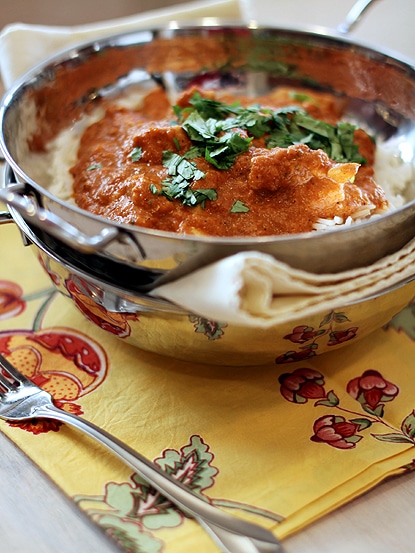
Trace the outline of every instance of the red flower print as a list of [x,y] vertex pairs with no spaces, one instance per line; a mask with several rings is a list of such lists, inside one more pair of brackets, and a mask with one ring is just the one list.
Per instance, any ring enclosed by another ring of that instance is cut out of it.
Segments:
[[0,281],[0,320],[2,320],[18,316],[25,308],[25,302],[22,298],[22,290],[20,286],[13,282],[7,281]]
[[358,327],[354,327],[344,330],[333,330],[335,325],[344,323],[350,321],[344,312],[339,312],[331,311],[319,322],[317,331],[313,326],[305,324],[298,325],[294,327],[291,333],[284,336],[285,339],[297,344],[303,344],[298,352],[290,351],[278,356],[274,361],[279,364],[294,362],[303,359],[308,359],[315,356],[319,347],[319,343],[324,337],[328,337],[327,346],[339,345],[356,337],[358,331]]
[[[34,331],[6,331],[0,332],[0,352],[26,376],[36,384],[51,394],[54,400],[55,405],[67,411],[77,414],[82,414],[82,407],[77,403],[80,398],[96,389],[105,380],[108,367],[108,362],[105,350],[89,337],[73,329],[59,328]],[[57,431],[61,424],[46,419],[38,420],[34,419],[26,423],[14,423],[14,425],[36,434],[51,431]]]
[[57,421],[52,419],[31,419],[31,420],[15,422],[8,422],[9,426],[22,429],[35,435],[42,434],[49,431],[58,432],[63,424],[61,421]]
[[97,304],[88,294],[91,288],[88,283],[77,279],[76,283],[74,279],[68,279],[65,284],[67,289],[79,310],[83,313],[86,318],[101,328],[121,338],[126,338],[130,336],[131,330],[128,320],[135,321],[139,319],[135,313],[125,313],[109,312],[103,307]]
[[330,333],[330,338],[327,344],[329,346],[337,345],[348,341],[356,337],[357,332],[359,327],[353,327],[346,330],[340,331],[334,331]]
[[363,438],[357,434],[359,429],[359,425],[347,420],[343,416],[327,415],[316,420],[313,426],[314,435],[311,438],[312,441],[320,443],[325,443],[333,447],[340,449],[350,449],[355,448],[357,442]]
[[290,373],[285,373],[279,376],[279,381],[281,385],[280,390],[283,397],[289,401],[295,403],[306,403],[310,399],[326,398],[326,394],[324,388],[324,378],[322,374],[315,370],[307,368],[299,368]]
[[347,386],[347,392],[355,399],[365,407],[370,409],[373,412],[385,402],[393,400],[399,393],[399,389],[397,386],[383,378],[383,377],[377,370],[367,370],[361,376],[351,380]]
[[59,354],[71,361],[79,368],[89,374],[98,374],[102,367],[102,360],[100,355],[97,351],[94,346],[90,344],[85,340],[84,336],[68,331],[57,332],[53,329],[49,331],[46,330],[38,332],[28,339],[32,340],[46,349]]
[[39,253],[38,258],[38,259],[41,265],[52,281],[57,287],[60,285],[61,279],[60,275],[51,269],[50,264],[50,259],[48,258],[44,259]]
[[285,354],[278,356],[275,360],[276,364],[282,364],[294,362],[303,360],[308,359],[316,355],[315,348],[308,348],[297,352],[293,351],[286,352]]
[[293,329],[292,333],[284,336],[284,339],[290,340],[291,342],[298,343],[304,343],[314,338],[320,334],[319,330],[315,332],[313,328],[306,325],[299,325]]

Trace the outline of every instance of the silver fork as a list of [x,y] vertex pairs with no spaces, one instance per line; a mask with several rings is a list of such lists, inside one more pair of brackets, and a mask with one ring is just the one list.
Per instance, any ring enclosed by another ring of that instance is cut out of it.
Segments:
[[279,541],[271,532],[260,526],[238,518],[218,509],[196,495],[181,483],[163,471],[153,463],[109,433],[86,420],[58,408],[54,405],[51,395],[37,386],[22,374],[6,359],[0,354],[0,418],[11,421],[18,421],[36,418],[54,419],[68,424],[82,431],[96,440],[125,462],[150,484],[188,516],[197,520],[224,553],[273,553],[281,551]]

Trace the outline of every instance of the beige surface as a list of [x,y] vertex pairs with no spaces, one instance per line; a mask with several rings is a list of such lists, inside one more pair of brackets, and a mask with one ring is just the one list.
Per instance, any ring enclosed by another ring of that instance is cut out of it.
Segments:
[[[0,28],[10,23],[18,22],[35,24],[64,25],[75,25],[126,16],[156,8],[171,6],[180,3],[175,0],[73,0],[69,2],[65,0],[38,0],[34,1],[22,0],[2,0],[0,12]],[[181,5],[187,2],[182,0]]]
[[[6,437],[0,434],[1,465],[0,524],[0,553],[115,553],[115,549],[104,537],[16,448]],[[371,492],[337,511],[284,543],[284,553],[372,553],[410,553],[415,550],[412,527],[415,514],[415,474],[381,485]],[[74,0],[70,2],[41,0],[34,2],[19,0],[3,0],[0,12],[0,26],[18,20],[30,23],[55,24],[77,24],[135,13],[141,10],[175,4],[168,0],[139,1],[135,2],[131,0],[87,1]]]
[[[26,0],[2,0],[0,11],[0,30],[8,25],[16,23],[67,26],[82,25],[99,21],[105,21],[117,18],[126,17],[151,10],[186,4],[192,0],[183,0],[179,2],[175,0],[72,0],[68,2],[64,0],[36,0],[36,2],[30,2]],[[4,94],[4,86],[0,79],[0,94]]]

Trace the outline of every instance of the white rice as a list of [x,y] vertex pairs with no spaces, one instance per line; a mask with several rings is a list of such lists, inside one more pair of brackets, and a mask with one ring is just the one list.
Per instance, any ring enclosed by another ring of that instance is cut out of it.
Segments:
[[377,144],[374,169],[376,182],[382,187],[392,208],[398,208],[415,198],[415,183],[414,150],[409,137],[400,136]]
[[376,217],[388,212],[399,208],[415,198],[415,171],[412,146],[407,137],[402,136],[384,141],[378,140],[376,147],[376,153],[374,167],[374,177],[377,184],[384,190],[389,206],[386,210],[379,210],[372,203],[362,207],[346,219],[339,217],[328,219],[319,218],[313,226],[317,231],[329,230],[339,226],[347,226],[363,220]]
[[50,162],[46,170],[50,184],[48,188],[51,193],[61,199],[73,204],[75,203],[72,195],[73,189],[73,179],[69,171],[77,161],[77,156],[81,138],[85,129],[103,117],[105,111],[98,109],[91,114],[86,116],[72,127],[61,132],[54,141],[49,144],[48,151]]

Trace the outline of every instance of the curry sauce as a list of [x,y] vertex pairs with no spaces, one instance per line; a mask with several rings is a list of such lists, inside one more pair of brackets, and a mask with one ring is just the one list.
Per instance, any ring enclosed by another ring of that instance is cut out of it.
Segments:
[[[370,214],[384,211],[388,205],[385,195],[374,179],[375,143],[365,131],[340,122],[344,106],[339,98],[326,93],[282,88],[255,100],[193,89],[183,93],[173,109],[162,89],[153,91],[144,98],[141,106],[135,110],[114,106],[108,107],[103,118],[86,129],[81,139],[77,162],[71,169],[74,199],[79,207],[118,222],[171,232],[217,236],[260,236],[310,232],[320,219],[344,221],[363,211]],[[325,141],[325,132],[340,134],[338,144],[331,144],[329,152],[318,146],[319,132]],[[289,138],[280,131],[289,127],[291,134]]]

